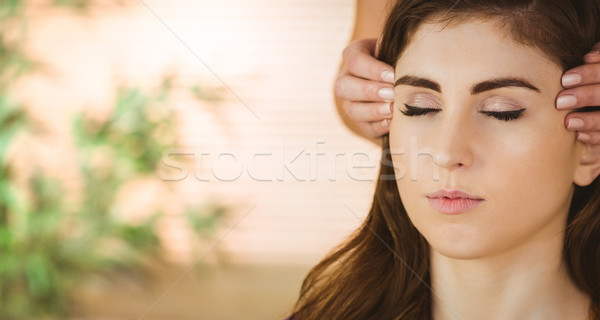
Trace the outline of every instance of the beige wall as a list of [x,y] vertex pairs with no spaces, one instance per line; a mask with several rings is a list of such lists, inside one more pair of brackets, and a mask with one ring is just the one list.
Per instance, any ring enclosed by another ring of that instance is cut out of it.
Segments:
[[[210,243],[200,246],[190,246],[175,209],[163,229],[171,258],[186,261],[199,259],[219,239],[223,239],[206,259],[214,259],[215,252],[231,261],[257,263],[312,264],[356,227],[370,205],[376,168],[358,168],[377,165],[378,148],[354,136],[343,126],[334,109],[331,92],[332,81],[338,65],[341,51],[349,37],[353,16],[353,0],[235,0],[216,1],[194,0],[145,0],[122,7],[98,6],[86,17],[77,17],[62,9],[51,12],[31,9],[32,25],[30,52],[46,63],[45,72],[24,82],[21,93],[30,106],[57,135],[67,135],[71,112],[84,109],[102,114],[111,103],[115,87],[121,83],[153,85],[166,73],[176,74],[178,93],[173,105],[177,111],[183,145],[174,147],[173,152],[202,152],[204,164],[195,178],[191,173],[186,179],[177,179],[176,172],[165,172],[163,178],[177,180],[168,183],[179,192],[171,203],[212,199],[232,207],[227,224]],[[186,94],[184,88],[198,83],[218,89],[226,100],[218,105],[201,103]]]

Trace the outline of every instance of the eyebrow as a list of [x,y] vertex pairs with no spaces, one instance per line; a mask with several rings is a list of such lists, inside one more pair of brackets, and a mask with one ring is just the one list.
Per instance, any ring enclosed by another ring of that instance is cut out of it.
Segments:
[[500,88],[507,87],[517,87],[526,88],[540,93],[540,90],[529,82],[525,80],[520,78],[510,77],[505,78],[499,78],[485,81],[474,85],[471,89],[471,94],[477,94],[482,92]]
[[441,89],[440,85],[436,82],[428,79],[412,76],[407,75],[400,78],[396,81],[394,86],[403,85],[407,85],[417,87],[421,87],[433,90],[441,94]]
[[[529,82],[527,80],[515,77],[503,77],[484,81],[473,85],[470,91],[472,95],[491,90],[507,87],[519,87],[529,89],[540,93],[540,90]],[[441,94],[441,86],[435,81],[415,76],[407,75],[397,79],[394,86],[402,85],[406,85],[425,88],[433,90]]]

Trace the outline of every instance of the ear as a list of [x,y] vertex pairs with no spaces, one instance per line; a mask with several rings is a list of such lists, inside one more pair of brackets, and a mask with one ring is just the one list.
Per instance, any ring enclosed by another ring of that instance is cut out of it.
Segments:
[[586,186],[590,184],[597,178],[600,173],[600,146],[596,145],[586,144],[581,144],[581,155],[579,158],[579,163],[575,171],[574,178],[574,183],[580,186]]

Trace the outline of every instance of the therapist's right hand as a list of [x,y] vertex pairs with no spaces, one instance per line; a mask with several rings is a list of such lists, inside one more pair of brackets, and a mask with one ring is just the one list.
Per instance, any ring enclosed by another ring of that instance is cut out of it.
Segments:
[[389,131],[389,124],[392,116],[394,71],[391,66],[375,58],[377,39],[363,39],[350,43],[343,52],[343,59],[342,66],[335,82],[335,93],[337,110],[346,125],[356,133],[371,140],[376,140]]

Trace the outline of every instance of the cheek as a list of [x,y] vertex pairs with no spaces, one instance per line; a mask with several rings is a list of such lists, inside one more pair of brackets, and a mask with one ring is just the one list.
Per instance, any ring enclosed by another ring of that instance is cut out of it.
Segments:
[[495,194],[502,197],[506,211],[524,211],[544,213],[553,212],[562,207],[570,198],[570,191],[573,187],[573,176],[578,163],[578,151],[576,147],[574,135],[561,129],[562,121],[556,127],[552,128],[543,125],[526,127],[497,141],[497,148],[491,146],[483,150],[488,153],[485,157],[489,163],[485,166],[487,173],[482,178],[491,195]]
[[434,150],[430,146],[425,137],[427,129],[408,120],[404,117],[395,115],[391,123],[390,128],[389,140],[391,157],[393,162],[396,181],[399,193],[405,206],[409,213],[416,212],[422,206],[428,205],[424,196],[427,190],[431,189],[439,180],[440,172],[439,168],[434,164],[433,157]]
[[491,143],[483,149],[483,152],[494,153],[494,157],[487,156],[483,153],[480,158],[486,158],[492,163],[491,168],[503,169],[504,174],[511,172],[516,173],[508,175],[519,183],[528,182],[541,185],[542,181],[551,181],[556,182],[568,180],[570,184],[576,166],[578,162],[578,152],[575,141],[575,134],[566,130],[563,124],[565,113],[552,111],[544,113],[540,112],[537,117],[526,118],[522,121],[504,129],[488,133],[488,138]]
[[395,114],[391,122],[389,134],[390,151],[394,165],[399,188],[401,184],[413,184],[417,182],[430,181],[435,181],[439,180],[439,169],[434,164],[434,158],[435,150],[431,147],[435,145],[431,138],[435,135],[435,129],[433,125],[422,119],[410,119],[401,114]]
[[405,148],[406,144],[402,139],[408,134],[404,132],[406,128],[401,124],[400,117],[398,110],[396,109],[393,117],[390,124],[389,137],[389,143],[390,153],[394,167],[395,179],[400,180],[405,176],[406,172],[405,154],[406,152]]

